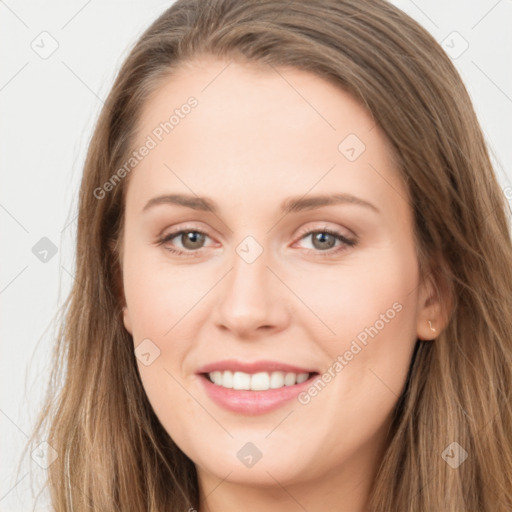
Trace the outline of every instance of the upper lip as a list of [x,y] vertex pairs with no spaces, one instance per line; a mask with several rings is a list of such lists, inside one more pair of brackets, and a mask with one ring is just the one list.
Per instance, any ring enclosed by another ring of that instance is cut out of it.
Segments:
[[230,371],[235,372],[237,371],[251,374],[259,372],[269,372],[278,371],[294,373],[316,373],[316,371],[311,369],[305,368],[276,361],[264,360],[250,362],[246,362],[234,360],[231,359],[210,363],[203,366],[198,369],[197,373],[201,374],[206,373],[210,373],[216,371]]

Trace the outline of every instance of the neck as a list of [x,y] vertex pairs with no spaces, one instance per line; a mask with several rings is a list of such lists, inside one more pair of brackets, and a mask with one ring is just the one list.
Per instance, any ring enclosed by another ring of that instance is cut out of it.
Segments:
[[233,512],[243,510],[247,512],[259,512],[263,510],[270,512],[293,512],[304,511],[313,512],[342,510],[346,512],[367,512],[366,504],[369,491],[368,481],[363,477],[360,481],[353,477],[348,480],[334,484],[330,481],[312,482],[307,485],[302,484],[284,485],[275,480],[273,485],[257,488],[219,480],[216,485],[209,486],[209,494],[201,493],[200,507],[198,512]]

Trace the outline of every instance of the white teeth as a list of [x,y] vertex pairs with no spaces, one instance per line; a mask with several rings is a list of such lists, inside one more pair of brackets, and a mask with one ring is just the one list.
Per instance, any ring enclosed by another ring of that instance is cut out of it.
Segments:
[[269,389],[270,381],[270,375],[266,372],[261,372],[252,375],[251,380],[251,387],[250,385],[251,390],[265,390]]
[[249,374],[241,372],[235,372],[233,376],[233,389],[240,390],[247,390],[251,389],[251,377]]
[[215,371],[211,373],[210,376],[214,383],[218,385],[222,384],[223,381],[222,376],[222,372],[218,371]]
[[220,376],[218,380],[219,380],[219,385],[221,385],[224,387],[229,388],[233,388],[233,376],[232,372],[228,371],[224,372],[219,372]]
[[210,380],[215,384],[227,388],[231,388],[237,390],[252,390],[259,391],[284,387],[302,383],[308,379],[310,373],[300,373],[298,374],[291,372],[284,373],[279,371],[273,372],[260,372],[253,374],[249,374],[244,372],[218,371],[208,373]]
[[296,382],[296,374],[294,373],[286,373],[284,380],[285,387],[286,386],[290,386],[295,384]]
[[308,373],[302,373],[297,375],[297,383],[299,384],[307,380],[309,375]]
[[284,386],[284,373],[282,372],[273,372],[270,376],[270,388],[273,389],[279,388]]

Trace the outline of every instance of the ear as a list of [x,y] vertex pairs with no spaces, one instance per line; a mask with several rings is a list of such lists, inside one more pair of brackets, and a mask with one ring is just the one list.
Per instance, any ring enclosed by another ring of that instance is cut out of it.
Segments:
[[132,335],[133,335],[130,314],[127,306],[123,306],[123,322],[126,330]]
[[432,340],[438,337],[440,333],[447,325],[450,308],[448,295],[446,287],[437,286],[431,273],[423,281],[420,286],[417,318],[416,335],[420,340]]
[[110,238],[108,245],[111,255],[113,263],[112,266],[114,268],[113,272],[114,276],[114,294],[119,304],[122,305],[123,318],[123,322],[126,329],[132,335],[132,330],[131,321],[124,294],[124,290],[122,274],[122,258],[119,257],[119,248],[116,240]]

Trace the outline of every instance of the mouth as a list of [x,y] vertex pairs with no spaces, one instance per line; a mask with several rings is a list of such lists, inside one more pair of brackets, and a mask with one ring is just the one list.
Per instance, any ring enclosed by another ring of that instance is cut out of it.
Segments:
[[320,372],[304,368],[275,362],[242,363],[235,361],[225,361],[203,366],[197,374],[207,397],[214,403],[224,409],[238,414],[253,415],[270,412],[285,405],[312,384]]

